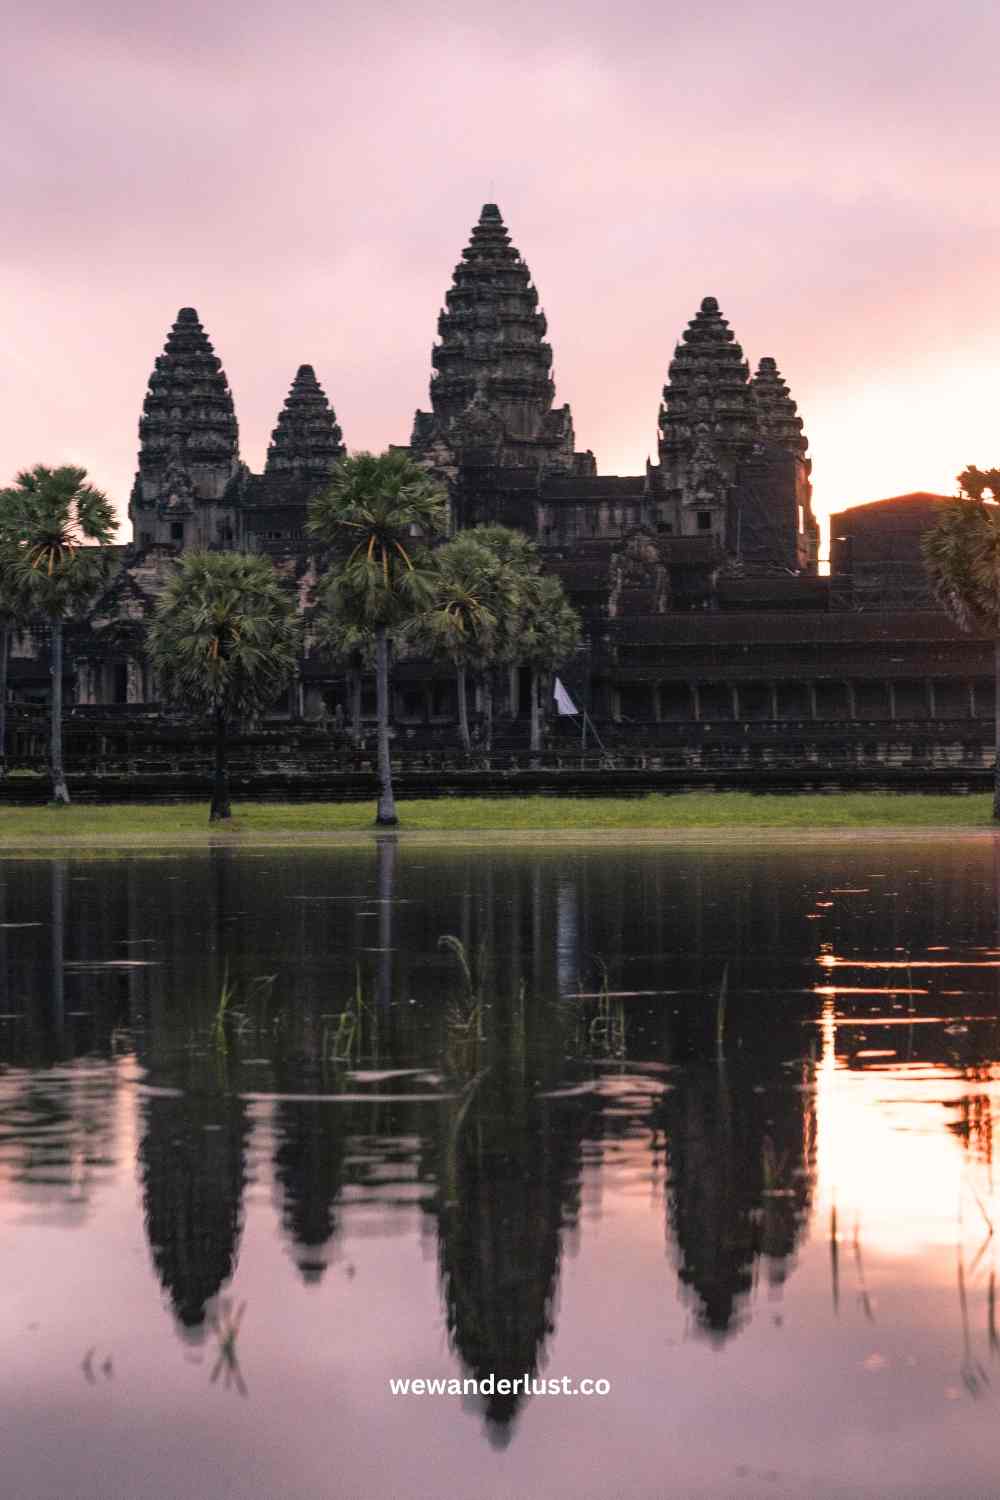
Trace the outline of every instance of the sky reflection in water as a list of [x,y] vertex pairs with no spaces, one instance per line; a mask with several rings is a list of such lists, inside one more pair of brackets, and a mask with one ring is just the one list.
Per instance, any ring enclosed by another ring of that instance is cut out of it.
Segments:
[[[377,850],[210,852],[165,858],[10,860],[0,864],[0,1401],[6,1492],[33,1497],[91,1495],[483,1496],[956,1495],[993,1492],[1000,1442],[993,1135],[1000,1052],[997,877],[991,841],[771,850],[443,851],[381,842]],[[392,1398],[388,1377],[485,1375],[607,1377],[609,1397]]]

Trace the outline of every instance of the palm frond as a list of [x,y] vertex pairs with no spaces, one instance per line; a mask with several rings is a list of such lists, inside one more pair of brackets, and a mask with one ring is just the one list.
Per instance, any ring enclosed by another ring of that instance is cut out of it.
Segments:
[[177,567],[155,610],[148,636],[150,655],[165,696],[199,714],[221,711],[228,719],[257,712],[269,706],[295,675],[301,651],[302,631],[293,596],[266,556],[224,553],[188,553]]

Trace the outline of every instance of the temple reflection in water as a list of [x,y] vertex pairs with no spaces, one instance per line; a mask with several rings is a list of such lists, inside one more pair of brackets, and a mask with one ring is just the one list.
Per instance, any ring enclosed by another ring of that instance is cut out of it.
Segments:
[[[997,906],[990,854],[939,850],[932,882],[906,852],[860,859],[846,849],[784,857],[780,880],[763,860],[680,851],[448,854],[382,839],[374,851],[184,855],[161,860],[25,861],[1,888],[0,1186],[6,1219],[87,1230],[103,1195],[132,1191],[162,1295],[183,1342],[203,1340],[224,1292],[240,1285],[248,1233],[279,1239],[285,1269],[268,1298],[305,1288],[322,1326],[326,1301],[359,1315],[367,1246],[390,1241],[400,1262],[431,1255],[437,1267],[441,1335],[461,1373],[516,1378],[546,1370],[559,1336],[567,1255],[581,1265],[611,1203],[628,1224],[656,1215],[666,1245],[656,1280],[635,1290],[643,1309],[674,1298],[686,1310],[685,1337],[722,1347],[795,1284],[798,1259],[810,1238],[829,1243],[834,1298],[865,1295],[864,1267],[926,1213],[926,1194],[958,1193],[989,1222],[997,1066]],[[521,1392],[473,1402],[495,1447],[509,1443],[526,1400]],[[629,1199],[615,1197],[614,1183],[626,1169],[635,1178]],[[886,1198],[896,1226],[885,1239]]]

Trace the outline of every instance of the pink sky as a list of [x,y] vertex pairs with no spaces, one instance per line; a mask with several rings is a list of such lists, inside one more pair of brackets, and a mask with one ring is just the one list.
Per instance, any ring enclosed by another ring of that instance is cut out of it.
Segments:
[[950,491],[962,466],[1000,464],[996,369],[1000,311],[995,289],[999,104],[989,68],[1000,44],[1000,11],[989,3],[714,3],[584,0],[396,4],[180,0],[155,9],[120,0],[55,0],[35,14],[9,13],[1,141],[5,230],[0,240],[0,484],[31,463],[81,462],[124,514],[135,466],[138,418],[149,371],[180,305],[196,306],[234,388],[244,459],[256,469],[297,364],[313,362],[353,449],[408,441],[414,408],[425,405],[437,311],[482,202],[495,200],[533,273],[550,323],[558,401],[572,404],[579,446],[594,448],[602,473],[635,473],[655,450],[657,409],[673,346],[704,294],[717,296],[750,360],[773,354],[798,400],[812,445],[817,511],[917,488]]

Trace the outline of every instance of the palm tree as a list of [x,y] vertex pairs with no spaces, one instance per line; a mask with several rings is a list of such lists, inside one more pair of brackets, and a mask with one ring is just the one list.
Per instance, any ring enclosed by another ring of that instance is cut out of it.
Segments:
[[0,515],[0,779],[6,774],[6,735],[8,675],[11,643],[15,631],[28,620],[30,613],[30,585],[19,564],[19,550],[8,515]]
[[13,570],[27,590],[30,603],[49,620],[51,639],[50,668],[52,680],[50,730],[50,769],[53,802],[62,805],[70,803],[63,766],[62,735],[63,646],[65,622],[82,614],[108,577],[115,524],[113,508],[106,495],[87,482],[86,469],[67,465],[52,469],[39,465],[17,474],[14,486],[0,493],[0,512],[9,517],[7,528],[17,551]]
[[478,540],[475,531],[468,531],[447,542],[434,554],[435,570],[432,601],[428,610],[414,622],[414,637],[433,656],[443,656],[453,664],[456,673],[460,738],[466,755],[471,752],[467,696],[468,671],[481,672],[492,665],[503,611],[502,578],[495,554]]
[[389,750],[389,640],[429,604],[433,574],[427,542],[444,532],[447,522],[446,492],[403,451],[390,450],[378,455],[362,452],[340,461],[326,490],[311,502],[307,530],[334,553],[327,590],[331,608],[346,621],[373,632],[375,649],[379,792],[376,823],[381,826],[397,825]]
[[301,645],[301,626],[294,596],[266,556],[234,553],[191,552],[178,564],[158,603],[149,628],[148,650],[165,698],[213,720],[215,735],[215,769],[210,822],[231,816],[228,786],[228,732],[232,720],[264,711],[288,685],[297,671]]
[[941,506],[935,526],[922,537],[923,556],[937,598],[954,621],[965,631],[980,631],[994,639],[995,708],[995,757],[993,818],[1000,822],[1000,503],[985,503],[988,494],[994,502],[1000,500],[1000,470],[981,471],[971,466],[959,476],[960,496]]
[[374,634],[370,628],[359,626],[344,618],[336,610],[336,600],[328,598],[328,590],[323,590],[310,622],[311,631],[320,654],[345,670],[348,680],[351,735],[357,745],[361,740],[361,714],[362,674],[366,669],[370,670],[374,662]]
[[526,581],[517,623],[518,635],[518,657],[531,668],[531,750],[536,753],[541,747],[552,673],[571,656],[579,644],[581,629],[579,617],[567,600],[560,580],[550,576],[534,576]]
[[502,525],[491,523],[478,525],[466,534],[488,549],[491,557],[491,584],[497,603],[497,624],[492,645],[491,659],[482,675],[485,727],[485,749],[492,750],[494,689],[497,672],[503,665],[512,666],[520,660],[520,613],[524,596],[532,588],[531,580],[540,573],[541,564],[536,547],[524,533]]

